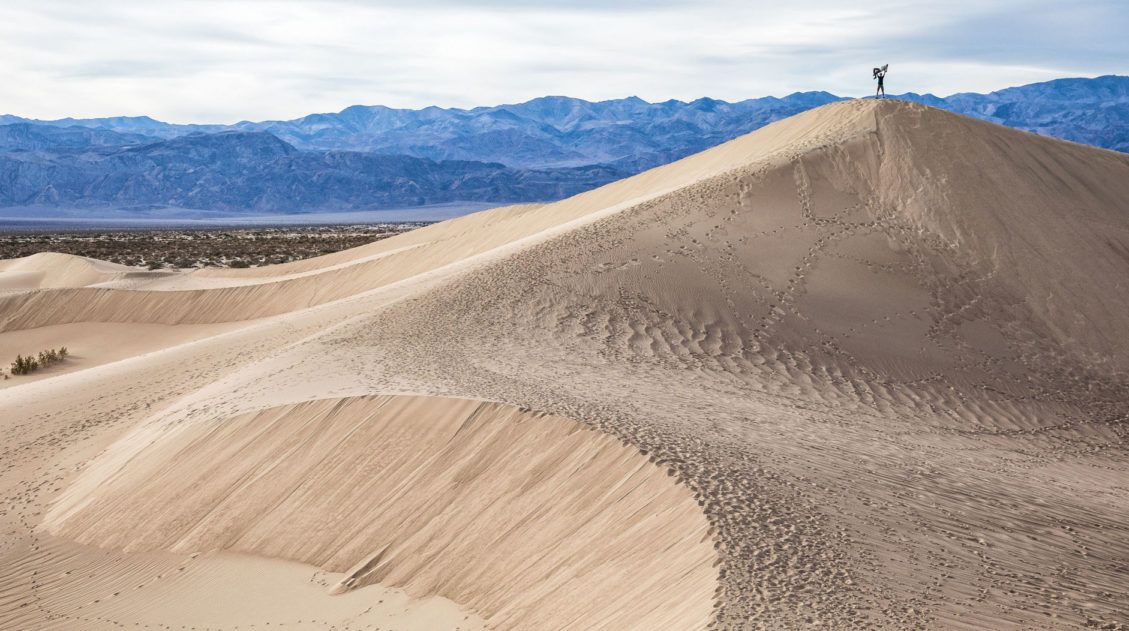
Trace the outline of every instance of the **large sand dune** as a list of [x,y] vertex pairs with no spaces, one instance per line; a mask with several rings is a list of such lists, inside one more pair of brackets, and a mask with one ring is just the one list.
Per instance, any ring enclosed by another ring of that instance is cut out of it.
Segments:
[[[5,262],[0,273],[0,340],[51,333],[78,354],[91,329],[153,341],[0,391],[0,486],[4,492],[0,628],[288,625],[310,628],[684,629],[705,628],[939,628],[1044,629],[1129,626],[1129,512],[1125,422],[1129,407],[1129,156],[1056,141],[901,102],[853,101],[812,110],[690,158],[558,203],[489,210],[318,259],[259,269],[140,276],[65,258]],[[208,602],[237,580],[248,596],[200,618],[189,603]],[[184,566],[187,574],[147,596],[120,588]],[[359,595],[398,604],[357,615]],[[273,614],[268,603],[284,594],[287,616]],[[319,621],[297,623],[295,606]]]

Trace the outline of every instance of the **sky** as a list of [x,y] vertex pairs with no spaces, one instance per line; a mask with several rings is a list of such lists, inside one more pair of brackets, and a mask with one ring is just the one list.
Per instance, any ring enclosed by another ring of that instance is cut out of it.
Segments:
[[289,119],[315,112],[336,112],[350,105],[469,107],[519,102],[548,94],[598,100],[636,96],[652,101],[709,97],[731,101],[820,89],[849,97],[872,92],[871,67],[889,63],[888,92],[982,92],[1061,77],[1129,73],[1129,1],[1125,0],[874,0],[853,4],[828,0],[567,0],[553,3],[513,0],[0,0],[0,112],[35,118],[147,115],[173,123],[232,123],[241,120]]

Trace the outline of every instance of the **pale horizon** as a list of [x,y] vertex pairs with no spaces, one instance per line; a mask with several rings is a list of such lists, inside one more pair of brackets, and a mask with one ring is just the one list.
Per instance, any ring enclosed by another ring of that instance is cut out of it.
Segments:
[[10,81],[0,113],[36,119],[148,116],[172,123],[228,124],[244,120],[285,120],[362,104],[415,109],[430,106],[467,108],[521,102],[549,94],[596,101],[637,96],[650,102],[708,97],[729,101],[822,90],[844,97],[866,96],[872,89],[870,67],[889,62],[888,91],[947,94],[985,92],[1052,79],[1129,73],[1126,12],[1107,0],[1072,3],[1014,0],[983,7],[975,3],[877,2],[856,10],[821,0],[782,5],[760,2],[645,0],[604,4],[575,0],[553,6],[496,0],[371,3],[358,0],[258,1],[176,0],[158,5],[128,0],[112,0],[96,5],[71,0],[33,7],[0,1],[0,69]]
[[[827,92],[843,98],[866,98],[874,95],[850,95],[838,94],[825,90],[799,90],[783,94],[770,94],[731,99],[722,99],[708,95],[683,99],[648,99],[634,94],[603,99],[589,99],[566,94],[546,94],[515,101],[465,106],[446,106],[439,104],[432,104],[415,107],[398,107],[382,103],[351,103],[331,110],[305,112],[290,116],[270,118],[244,117],[237,120],[217,121],[169,120],[143,113],[133,114],[110,114],[95,116],[77,116],[71,115],[53,118],[27,116],[16,112],[0,112],[0,116],[11,115],[30,120],[50,122],[70,118],[77,120],[123,117],[138,117],[147,116],[163,123],[178,125],[232,125],[244,122],[263,122],[275,120],[283,121],[299,119],[306,116],[324,114],[335,114],[351,107],[387,107],[392,109],[419,110],[434,107],[467,111],[480,108],[499,107],[523,103],[540,98],[573,98],[594,103],[639,98],[651,104],[656,104],[671,100],[689,103],[702,98],[709,98],[731,103],[764,98],[784,98],[799,93],[810,93]],[[981,91],[963,90],[956,92],[941,94],[931,93],[916,93],[921,95],[930,94],[942,98],[948,98],[956,94],[967,93],[985,94],[1042,82],[1042,80],[1028,83],[1004,86],[990,90]],[[1126,75],[1094,75],[1086,76],[1055,77],[1043,81],[1051,81],[1065,79],[1093,79],[1105,76],[1128,76]],[[896,92],[891,90],[890,97],[913,92],[909,90]]]

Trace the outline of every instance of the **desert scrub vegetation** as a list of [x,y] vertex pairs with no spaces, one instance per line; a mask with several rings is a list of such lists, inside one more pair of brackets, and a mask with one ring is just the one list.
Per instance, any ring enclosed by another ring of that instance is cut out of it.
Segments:
[[0,259],[17,258],[48,251],[83,256],[151,270],[204,267],[243,268],[282,263],[318,256],[366,244],[423,226],[426,222],[359,225],[274,227],[239,229],[188,229],[15,233],[0,235]]
[[24,375],[29,374],[41,368],[45,368],[60,362],[64,360],[69,354],[68,349],[64,346],[57,349],[49,349],[44,351],[40,351],[37,356],[30,355],[26,357],[18,354],[16,358],[11,364],[11,375]]

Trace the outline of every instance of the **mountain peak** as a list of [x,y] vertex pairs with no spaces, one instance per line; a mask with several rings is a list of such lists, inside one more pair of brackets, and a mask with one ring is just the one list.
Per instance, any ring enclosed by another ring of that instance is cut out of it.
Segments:
[[256,131],[230,130],[216,133],[192,133],[169,140],[147,144],[131,150],[140,153],[150,155],[162,154],[166,155],[189,156],[220,162],[229,162],[248,159],[273,159],[297,154],[299,150],[268,132]]

